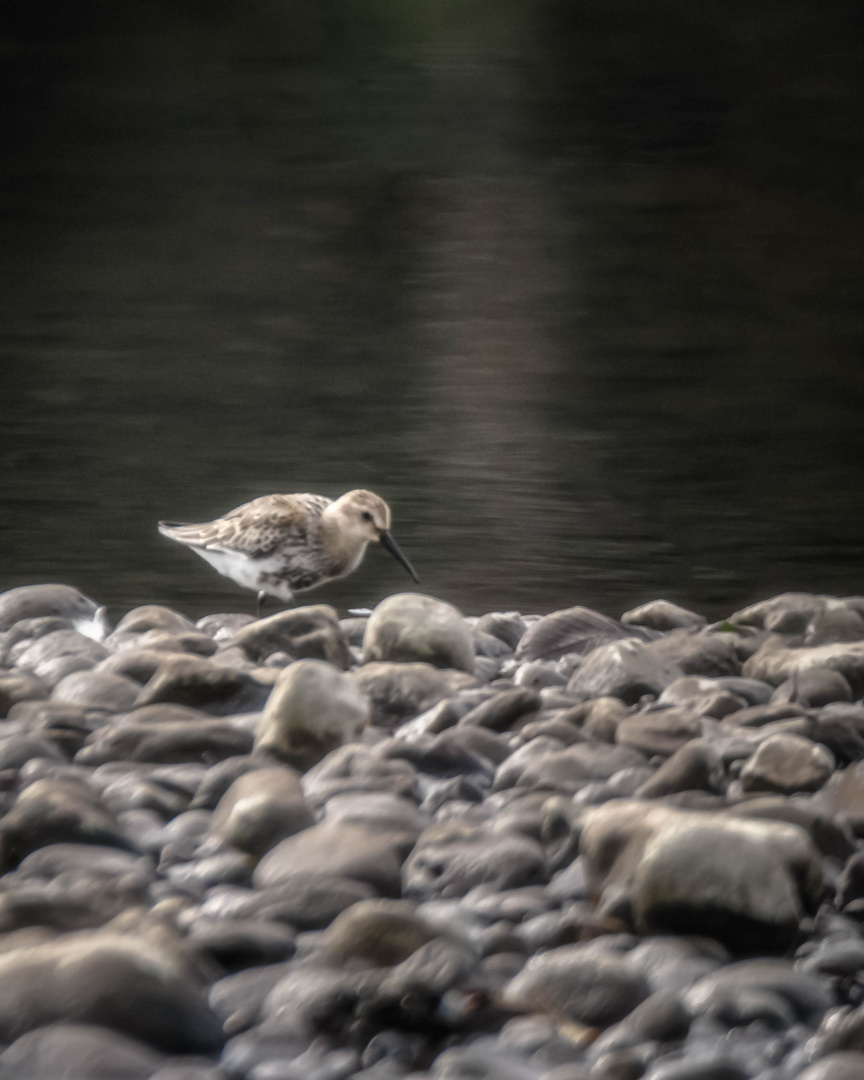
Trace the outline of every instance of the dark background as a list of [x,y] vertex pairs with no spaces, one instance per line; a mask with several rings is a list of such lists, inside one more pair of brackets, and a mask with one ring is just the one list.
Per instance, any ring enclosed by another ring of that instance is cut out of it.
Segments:
[[[862,591],[861,407],[864,402],[864,10],[859,0],[456,0],[8,1],[0,14],[2,197],[0,323],[0,589],[51,579],[76,585],[118,612],[141,602],[167,602],[190,614],[252,607],[255,599],[155,532],[156,519],[207,520],[261,493],[373,488],[392,503],[396,536],[422,575],[424,589],[476,614],[494,608],[541,612],[582,602],[612,614],[661,595],[718,616],[787,587],[846,594]],[[354,577],[310,596],[342,607],[370,605],[411,583],[385,554],[374,549]]]

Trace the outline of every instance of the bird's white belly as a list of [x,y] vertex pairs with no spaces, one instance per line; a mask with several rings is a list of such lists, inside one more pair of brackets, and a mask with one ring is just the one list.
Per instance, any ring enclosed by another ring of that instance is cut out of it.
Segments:
[[284,561],[277,558],[253,560],[242,554],[211,549],[195,548],[196,552],[221,574],[228,577],[243,587],[257,591],[264,591],[289,603],[293,598],[291,590],[287,582],[283,581],[274,582],[272,578],[265,582],[266,576],[280,573],[284,568]]

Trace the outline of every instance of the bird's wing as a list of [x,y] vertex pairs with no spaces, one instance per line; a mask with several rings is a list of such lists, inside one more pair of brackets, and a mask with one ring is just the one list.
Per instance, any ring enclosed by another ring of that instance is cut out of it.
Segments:
[[237,553],[254,559],[267,557],[279,549],[306,546],[317,533],[320,526],[321,513],[332,501],[322,496],[307,494],[265,496],[236,508],[221,518],[200,524],[179,524],[159,522],[159,531],[170,538],[196,548]]

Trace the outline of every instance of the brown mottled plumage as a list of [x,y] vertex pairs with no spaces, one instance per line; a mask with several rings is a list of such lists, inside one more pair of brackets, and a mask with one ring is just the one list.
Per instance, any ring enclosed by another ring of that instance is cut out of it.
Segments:
[[259,498],[240,506],[214,521],[198,524],[158,523],[161,534],[188,546],[222,573],[241,585],[258,591],[259,610],[267,594],[290,603],[295,593],[306,591],[350,573],[361,563],[369,542],[381,542],[418,582],[419,578],[389,533],[391,514],[388,504],[372,492],[360,489],[349,492],[334,501],[315,494],[275,494]]

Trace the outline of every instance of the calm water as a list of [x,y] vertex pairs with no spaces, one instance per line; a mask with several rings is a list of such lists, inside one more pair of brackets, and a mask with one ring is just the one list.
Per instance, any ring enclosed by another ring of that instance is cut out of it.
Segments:
[[[35,581],[67,581],[120,611],[141,602],[167,602],[191,614],[251,608],[255,599],[155,532],[156,519],[205,520],[263,492],[374,489],[392,503],[395,534],[431,591],[472,613],[505,607],[539,612],[583,602],[612,614],[660,595],[717,615],[783,588],[862,592],[861,406],[864,401],[864,31],[859,4],[518,1],[321,0],[53,5],[39,0],[5,6],[2,23],[3,273],[0,309],[0,589]],[[411,584],[394,561],[375,549],[351,580],[311,595],[342,607],[368,605]]]

